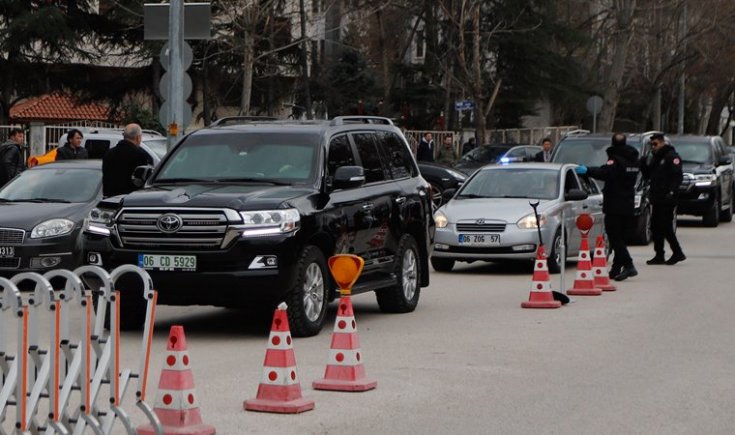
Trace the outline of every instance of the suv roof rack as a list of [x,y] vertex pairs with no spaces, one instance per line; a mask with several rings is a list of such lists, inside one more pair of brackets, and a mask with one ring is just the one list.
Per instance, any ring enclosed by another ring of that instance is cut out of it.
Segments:
[[385,117],[371,116],[361,116],[338,116],[334,118],[330,121],[330,126],[335,126],[344,125],[348,123],[380,124],[387,125],[394,125],[391,119]]
[[217,119],[217,120],[210,124],[210,127],[238,124],[242,124],[250,122],[277,121],[279,119],[275,117],[265,116],[230,116]]
[[574,136],[580,136],[587,135],[591,133],[589,130],[583,129],[575,129],[577,130],[572,130],[565,133],[564,134],[565,137]]

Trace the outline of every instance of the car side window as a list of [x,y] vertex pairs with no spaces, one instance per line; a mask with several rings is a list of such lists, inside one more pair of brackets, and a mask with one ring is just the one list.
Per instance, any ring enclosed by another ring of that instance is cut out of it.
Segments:
[[89,159],[102,159],[107,151],[110,149],[111,142],[109,140],[93,139],[87,139],[84,143],[84,148],[87,148]]
[[375,134],[371,133],[356,133],[351,135],[354,142],[363,167],[366,180],[366,183],[370,183],[384,181],[386,177],[375,141]]
[[583,190],[589,195],[595,195],[599,193],[599,190],[596,183],[590,178],[583,177],[579,177],[578,179],[581,185]]
[[337,168],[343,166],[355,166],[356,163],[354,155],[348,139],[346,135],[340,135],[332,139],[329,145],[328,156],[328,175],[333,176]]
[[403,141],[396,134],[389,132],[378,132],[378,138],[387,160],[389,172],[393,179],[407,178],[414,175],[414,166],[410,152]]
[[580,189],[580,187],[576,176],[573,170],[570,169],[566,171],[565,182],[565,187],[564,189],[565,193],[566,193],[573,189]]

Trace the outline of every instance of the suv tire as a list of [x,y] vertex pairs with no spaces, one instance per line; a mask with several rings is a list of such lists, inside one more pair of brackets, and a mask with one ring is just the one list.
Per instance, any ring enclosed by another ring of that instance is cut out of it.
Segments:
[[303,250],[297,264],[296,281],[293,287],[286,296],[288,306],[287,311],[291,332],[294,337],[304,337],[317,335],[322,328],[324,323],[330,288],[330,280],[325,259],[320,249],[312,245],[308,245]]
[[[120,329],[124,331],[132,331],[142,329],[146,315],[146,302],[143,296],[143,284],[138,276],[129,273],[121,275],[115,285],[119,291],[120,298],[119,302],[120,306]],[[106,320],[106,327],[110,328],[110,314],[108,305]]]
[[720,212],[719,220],[722,222],[731,222],[733,218],[733,208],[735,204],[735,196],[734,198],[733,194],[735,191],[735,189],[731,188],[729,206],[727,210],[725,211]]
[[456,260],[445,258],[440,258],[432,257],[431,260],[432,267],[437,271],[442,272],[449,272],[452,270]]
[[414,311],[418,303],[420,294],[420,272],[421,264],[419,260],[419,253],[418,246],[414,238],[410,235],[406,234],[401,238],[399,242],[394,271],[396,278],[396,285],[380,290],[376,291],[376,298],[381,311],[392,313],[404,313]]
[[648,245],[652,239],[652,206],[649,204],[644,210],[637,220],[636,231],[633,237],[632,243],[638,245]]
[[704,226],[711,227],[717,227],[719,223],[720,205],[720,201],[718,196],[716,196],[710,208],[704,214],[702,218],[702,222]]

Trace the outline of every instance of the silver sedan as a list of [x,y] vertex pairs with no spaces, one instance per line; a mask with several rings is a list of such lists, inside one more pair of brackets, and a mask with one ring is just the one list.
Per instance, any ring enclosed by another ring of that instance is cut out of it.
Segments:
[[[561,236],[563,227],[565,232],[567,256],[577,256],[582,237],[576,226],[576,218],[580,213],[591,214],[595,221],[590,234],[590,248],[594,249],[595,236],[603,233],[602,194],[594,181],[578,177],[572,164],[534,163],[521,163],[501,166],[486,166],[477,171],[456,193],[453,198],[435,212],[436,231],[431,265],[438,271],[450,271],[456,261],[471,262],[477,261],[530,260],[534,258],[539,241],[538,228],[540,223],[541,236],[546,249],[549,270],[553,273],[560,271],[561,259]],[[530,203],[538,201],[539,224]],[[564,225],[562,225],[562,210],[564,215]]]

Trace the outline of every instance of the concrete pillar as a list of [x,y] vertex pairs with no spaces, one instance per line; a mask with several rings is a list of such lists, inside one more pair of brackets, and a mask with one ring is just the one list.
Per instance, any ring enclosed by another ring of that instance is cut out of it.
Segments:
[[45,130],[43,122],[31,122],[29,136],[27,142],[30,147],[30,155],[38,155],[46,153]]

